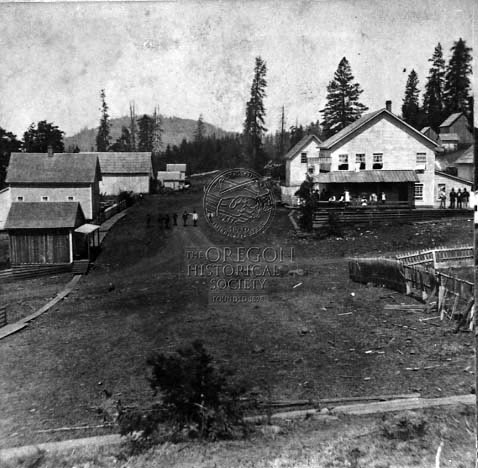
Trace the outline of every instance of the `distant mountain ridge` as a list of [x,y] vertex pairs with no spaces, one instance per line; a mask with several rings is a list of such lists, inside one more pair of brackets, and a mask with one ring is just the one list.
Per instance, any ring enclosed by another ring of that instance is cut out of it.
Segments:
[[[185,119],[177,117],[162,117],[163,127],[163,133],[162,137],[164,150],[169,145],[178,145],[185,139],[190,141],[194,139],[194,133],[197,127],[197,120]],[[65,152],[71,146],[78,146],[81,151],[96,151],[96,142],[97,128],[84,128],[75,135],[64,138]],[[122,125],[129,128],[130,120],[129,116],[110,119],[111,127],[111,143],[113,143],[120,137]],[[224,130],[211,124],[204,122],[205,132],[207,136],[215,134],[218,137],[222,137],[232,133]],[[137,116],[139,119],[143,114]]]

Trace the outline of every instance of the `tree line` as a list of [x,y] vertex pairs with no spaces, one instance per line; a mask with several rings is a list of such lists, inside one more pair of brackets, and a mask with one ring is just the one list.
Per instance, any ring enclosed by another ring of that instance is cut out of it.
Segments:
[[[197,172],[239,166],[245,166],[262,170],[268,161],[280,163],[287,152],[306,135],[314,134],[323,140],[330,137],[361,117],[369,109],[359,100],[363,91],[359,83],[355,81],[349,61],[344,56],[340,61],[332,79],[328,84],[325,107],[319,111],[322,119],[304,125],[297,123],[287,128],[285,110],[283,105],[278,131],[269,134],[265,125],[266,113],[264,102],[267,95],[267,63],[260,57],[256,57],[249,99],[246,104],[242,132],[219,137],[206,134],[203,116],[199,116],[193,141],[184,141],[179,145],[164,147],[162,137],[163,133],[162,118],[157,106],[151,115],[136,116],[134,103],[130,104],[130,121],[128,126],[123,126],[119,137],[113,142],[110,133],[111,128],[109,110],[104,89],[100,92],[100,119],[96,140],[97,151],[144,151],[151,152],[159,166],[169,162],[187,163],[190,171]],[[407,77],[402,107],[402,118],[417,129],[428,126],[437,131],[444,119],[454,112],[463,112],[467,117],[472,128],[473,100],[471,93],[471,49],[461,37],[451,48],[449,62],[445,62],[442,46],[438,43],[429,61],[431,65],[420,104],[419,78],[413,68]],[[50,145],[55,152],[64,152],[63,133],[55,124],[44,120],[29,126],[21,141],[12,133],[0,128],[0,185],[2,187],[10,152],[21,150],[28,152],[46,152]],[[77,147],[66,149],[70,152],[80,151]]]

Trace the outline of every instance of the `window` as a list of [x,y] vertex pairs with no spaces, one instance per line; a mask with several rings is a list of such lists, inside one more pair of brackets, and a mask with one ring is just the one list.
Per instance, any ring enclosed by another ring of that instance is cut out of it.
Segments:
[[43,201],[48,201],[49,197],[47,196],[42,196],[41,199]]
[[423,200],[423,184],[419,183],[415,183],[414,188],[414,199],[417,200]]
[[416,169],[419,170],[425,170],[426,168],[426,162],[427,158],[426,157],[426,153],[416,153]]
[[18,196],[17,199],[17,201],[23,201],[24,199],[24,197],[22,196]]
[[363,153],[357,153],[356,156],[356,168],[359,170],[365,170],[366,166],[365,161],[365,154]]
[[301,163],[307,163],[307,152],[302,152],[301,155]]
[[69,201],[73,201],[74,200],[74,196],[68,196],[67,199]]
[[348,170],[349,165],[348,164],[348,154],[339,154],[338,169],[339,170]]
[[373,169],[382,169],[383,167],[383,153],[373,153]]

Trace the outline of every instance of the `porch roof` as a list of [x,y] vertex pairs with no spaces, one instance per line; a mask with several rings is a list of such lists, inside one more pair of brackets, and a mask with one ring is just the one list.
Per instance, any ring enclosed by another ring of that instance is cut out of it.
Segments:
[[363,171],[335,171],[327,173],[320,173],[314,176],[314,182],[319,183],[403,183],[409,183],[418,182],[419,180],[415,171],[413,170],[365,170]]
[[101,227],[98,225],[90,224],[86,223],[75,229],[75,232],[85,234],[89,234],[99,229]]

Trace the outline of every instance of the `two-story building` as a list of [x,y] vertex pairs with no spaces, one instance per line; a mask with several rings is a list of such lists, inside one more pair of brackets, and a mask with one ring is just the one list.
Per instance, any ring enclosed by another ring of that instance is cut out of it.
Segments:
[[[435,205],[434,194],[435,149],[439,146],[436,142],[405,122],[391,111],[391,102],[387,100],[387,107],[367,114],[321,143],[309,137],[301,142],[301,146],[313,152],[311,156],[311,172],[317,189],[338,197],[347,190],[354,200],[375,193],[380,199],[383,192],[387,201],[401,202],[405,205],[421,207],[431,207]],[[305,178],[305,170],[295,172],[286,169],[286,185],[298,187]],[[300,145],[287,154],[295,162],[302,151]],[[294,167],[286,160],[286,168]]]
[[468,120],[462,112],[452,114],[440,125],[439,136],[443,148],[447,151],[455,151],[460,147],[464,147],[472,144],[474,140],[472,132],[470,130]]
[[100,209],[100,193],[99,184],[101,179],[100,164],[96,153],[50,153],[12,153],[7,172],[6,182],[9,186],[11,203],[18,202],[34,203],[39,202],[79,202],[86,219],[91,220],[96,218]]
[[294,195],[301,183],[305,180],[306,174],[314,174],[319,172],[319,147],[322,141],[315,135],[311,134],[305,136],[295,145],[288,151],[284,157],[285,163],[285,177],[286,175],[285,185],[281,186],[281,197],[283,202],[292,206],[298,204],[298,199]]

